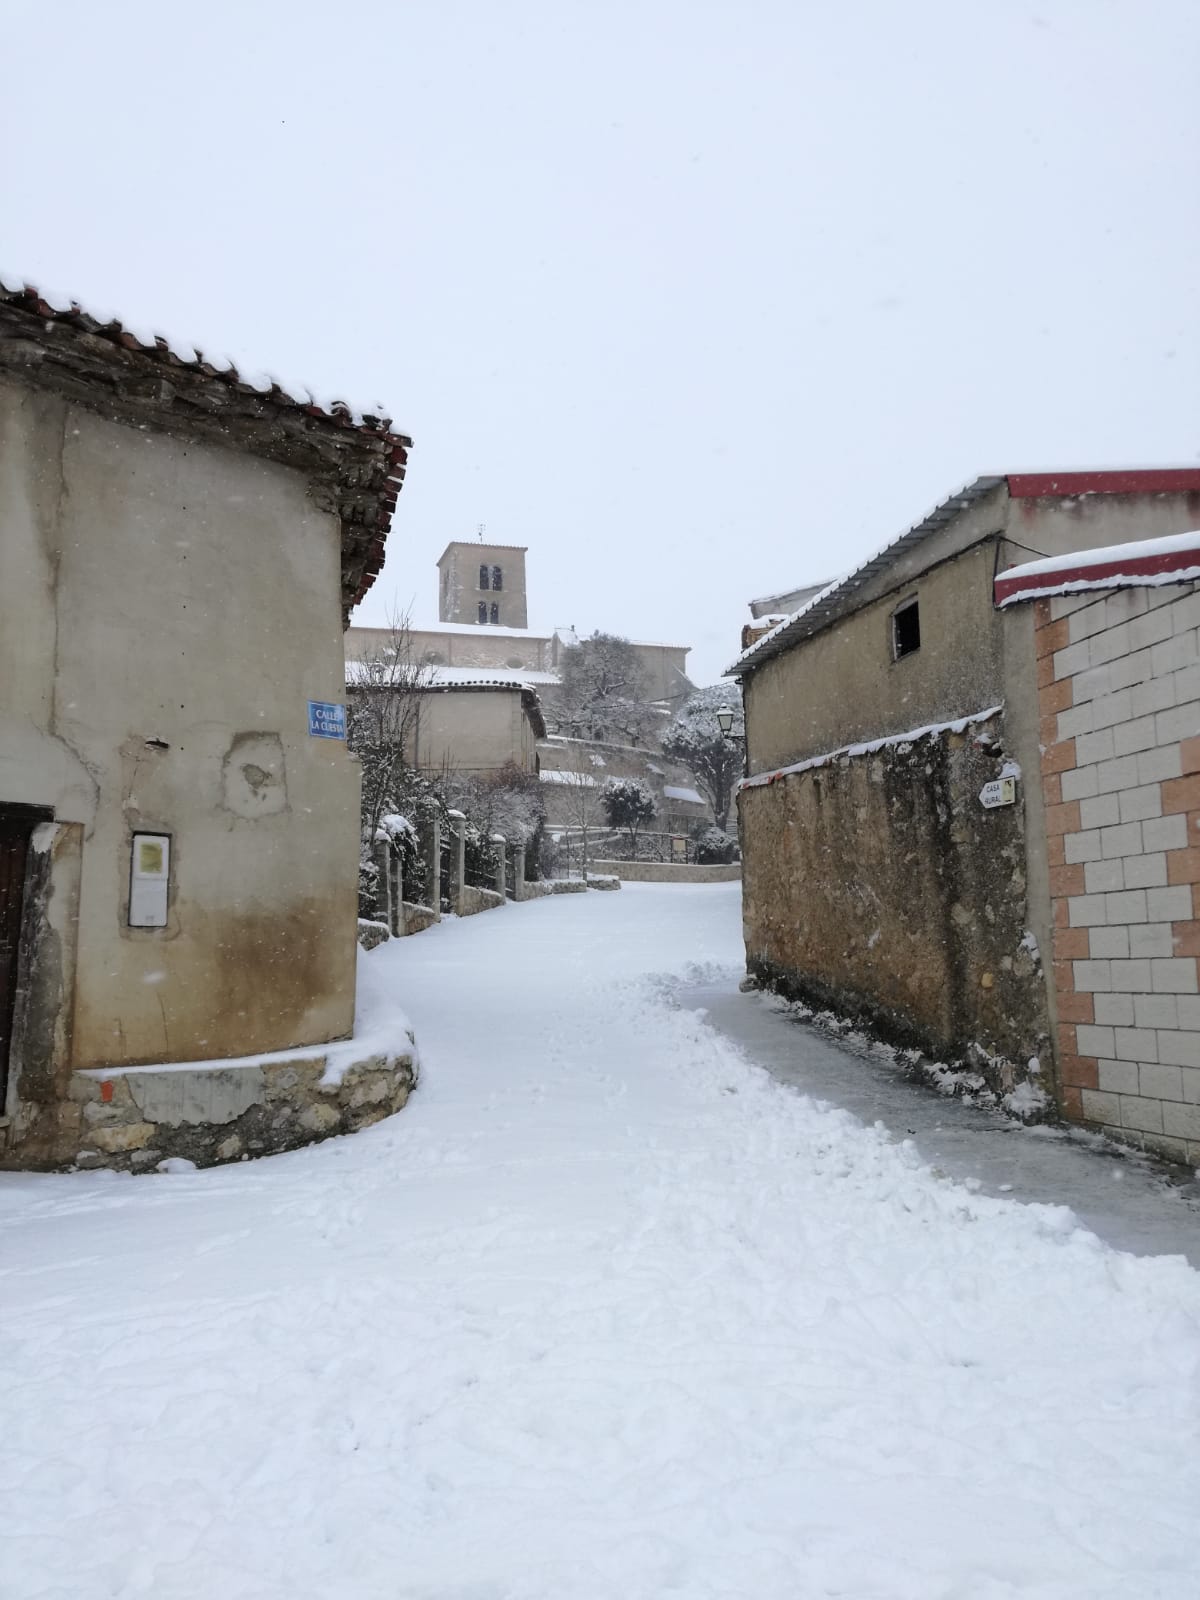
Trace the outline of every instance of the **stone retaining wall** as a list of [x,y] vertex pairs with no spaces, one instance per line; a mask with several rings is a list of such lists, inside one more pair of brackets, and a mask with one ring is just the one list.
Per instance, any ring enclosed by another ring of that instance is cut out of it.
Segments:
[[182,1157],[204,1166],[291,1149],[337,1134],[354,1132],[403,1108],[418,1079],[416,1055],[411,1036],[403,1053],[369,1055],[341,1070],[330,1071],[329,1057],[321,1052],[271,1059],[234,1060],[227,1063],[76,1071],[71,1078],[68,1099],[58,1106],[54,1136],[37,1165],[47,1168],[71,1166],[147,1171],[168,1157]]
[[741,864],[736,863],[725,865],[707,865],[659,862],[631,862],[604,860],[590,862],[590,867],[599,873],[613,875],[626,882],[681,883],[721,883],[740,881],[742,874]]

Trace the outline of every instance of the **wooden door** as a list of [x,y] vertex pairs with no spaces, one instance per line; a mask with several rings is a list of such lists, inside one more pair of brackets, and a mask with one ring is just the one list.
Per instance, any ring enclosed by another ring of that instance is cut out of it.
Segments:
[[0,1113],[3,1112],[7,1090],[11,1039],[16,999],[23,899],[29,840],[37,818],[0,807]]

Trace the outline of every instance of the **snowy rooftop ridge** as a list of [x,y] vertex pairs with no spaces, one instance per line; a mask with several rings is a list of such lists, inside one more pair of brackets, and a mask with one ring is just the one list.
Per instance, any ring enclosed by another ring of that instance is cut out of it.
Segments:
[[143,427],[183,428],[200,437],[299,469],[329,492],[342,526],[343,626],[382,568],[385,544],[413,441],[395,431],[387,414],[353,410],[343,399],[317,397],[305,385],[285,387],[270,375],[239,371],[228,357],[210,358],[190,344],[173,343],[159,333],[129,326],[110,313],[92,314],[69,296],[45,293],[8,273],[0,274],[0,371],[15,371],[22,381],[60,393],[76,403]]
[[944,500],[900,535],[891,539],[846,575],[831,582],[780,623],[741,652],[729,669],[730,676],[740,677],[779,651],[793,634],[803,631],[800,626],[807,619],[819,624],[831,617],[836,602],[860,586],[906,545],[920,540],[948,523],[963,510],[1006,481],[1001,475],[978,477]]
[[993,707],[949,721],[933,724],[867,741],[847,745],[774,770],[742,779],[738,785],[739,791],[773,784],[779,780],[827,765],[838,759],[859,757],[875,753],[881,749],[914,743],[924,738],[946,733],[963,733],[971,726],[984,724],[1002,713],[1005,705],[999,703]]
[[808,637],[852,607],[855,592],[877,573],[889,567],[899,554],[950,524],[965,510],[1003,486],[1012,500],[1048,498],[1071,499],[1098,494],[1151,495],[1200,493],[1200,469],[1150,467],[1045,473],[1015,473],[979,476],[945,499],[903,533],[888,542],[842,579],[834,582],[741,652],[729,669],[731,676],[742,677],[787,647],[793,637]]
[[996,577],[994,588],[996,604],[1001,607],[1041,597],[1090,590],[1137,586],[1157,586],[1200,579],[1200,530],[1110,547],[1100,547],[1037,560],[1009,568]]
[[89,311],[70,295],[26,283],[21,276],[0,268],[0,290],[6,298],[31,303],[46,320],[69,322],[85,327],[87,331],[132,350],[172,363],[206,370],[207,374],[227,383],[282,398],[340,423],[374,432],[389,432],[392,420],[381,403],[367,409],[352,407],[345,399],[318,395],[306,384],[285,381],[266,371],[240,370],[227,354],[207,354],[189,341],[178,341],[156,330],[121,319],[108,309]]

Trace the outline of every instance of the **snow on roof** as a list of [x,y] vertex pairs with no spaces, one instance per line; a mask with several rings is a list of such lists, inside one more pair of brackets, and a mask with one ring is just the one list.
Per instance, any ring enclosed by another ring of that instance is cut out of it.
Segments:
[[810,636],[853,608],[856,592],[874,576],[889,567],[900,554],[952,523],[958,516],[998,488],[1004,487],[1011,499],[1072,498],[1096,494],[1149,495],[1200,493],[1200,468],[1147,468],[1139,469],[996,475],[980,476],[935,506],[927,515],[877,551],[849,574],[826,587],[742,651],[728,671],[739,678],[788,647],[794,638]]
[[482,685],[501,687],[546,686],[557,687],[561,681],[556,673],[524,668],[519,669],[433,666],[423,670],[423,681],[437,687]]
[[702,796],[693,788],[669,785],[663,785],[663,793],[666,798],[678,801],[703,805],[704,803]]
[[[889,541],[847,575],[834,580],[807,600],[782,622],[764,634],[741,653],[729,669],[731,675],[740,676],[786,648],[794,635],[812,633],[832,619],[838,604],[893,560],[903,547],[918,542],[951,522],[965,509],[1005,482],[1002,476],[979,477],[943,501],[923,518],[897,537]],[[806,619],[812,626],[804,628]]]
[[995,581],[995,601],[1001,606],[1050,595],[1133,586],[1154,586],[1200,579],[1200,530],[1127,544],[1072,552],[1011,567],[998,575]]
[[0,273],[0,370],[16,369],[24,381],[61,393],[83,405],[100,405],[107,413],[161,426],[179,425],[231,447],[296,467],[331,488],[342,525],[342,583],[344,615],[362,599],[382,566],[385,543],[412,440],[393,431],[384,407],[363,412],[334,397],[318,397],[304,384],[285,385],[269,374],[239,371],[227,356],[209,356],[189,343],[169,340],[158,332],[125,324],[108,312],[90,313],[68,296],[37,289],[10,274]]
[[598,786],[598,781],[593,775],[566,770],[542,769],[539,775],[542,782],[554,784],[588,788]]
[[[555,673],[530,669],[515,669],[480,667],[423,666],[412,670],[417,674],[416,688],[488,687],[493,688],[557,687],[561,681]],[[346,682],[353,686],[387,682],[386,670],[376,674],[373,663],[353,659],[346,662]],[[407,674],[401,674],[399,682],[404,683]]]

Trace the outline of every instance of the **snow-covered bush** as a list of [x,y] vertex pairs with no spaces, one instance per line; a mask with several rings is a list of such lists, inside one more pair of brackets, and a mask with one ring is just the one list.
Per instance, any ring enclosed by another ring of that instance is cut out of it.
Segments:
[[621,829],[627,834],[631,855],[636,859],[639,828],[657,816],[657,805],[651,789],[642,780],[631,778],[609,778],[600,792],[600,802],[610,827]]
[[698,864],[729,864],[737,858],[737,842],[719,828],[713,826],[707,828],[698,835],[695,842],[695,859]]

